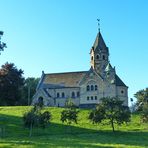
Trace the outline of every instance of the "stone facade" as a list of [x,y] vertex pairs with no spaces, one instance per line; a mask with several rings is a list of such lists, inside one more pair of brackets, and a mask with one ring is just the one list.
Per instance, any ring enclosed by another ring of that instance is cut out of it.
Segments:
[[128,88],[118,76],[116,72],[115,68],[112,67],[109,61],[109,51],[107,46],[106,45],[100,32],[97,35],[96,39],[90,51],[90,59],[91,68],[87,71],[74,72],[60,73],[46,74],[43,72],[39,83],[37,87],[35,95],[34,95],[32,104],[34,104],[41,100],[43,101],[44,105],[49,106],[57,106],[64,107],[67,100],[70,99],[73,101],[76,106],[81,107],[91,107],[100,102],[100,98],[105,97],[114,97],[114,96],[118,97],[122,100],[124,100],[124,104],[128,106]]

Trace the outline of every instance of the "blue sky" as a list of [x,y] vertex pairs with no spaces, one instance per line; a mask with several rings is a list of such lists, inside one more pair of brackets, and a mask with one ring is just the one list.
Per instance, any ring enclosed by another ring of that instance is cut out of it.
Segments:
[[8,47],[0,56],[0,65],[4,64],[6,61],[14,63],[18,68],[24,70],[24,77],[40,77],[43,69],[46,73],[50,73],[72,71],[79,71],[88,70],[90,67],[90,61],[89,52],[97,33],[97,18],[100,18],[101,22],[101,32],[110,52],[110,61],[112,66],[116,66],[117,73],[121,78],[129,87],[129,98],[133,97],[133,94],[139,90],[148,87],[148,12],[148,0],[0,0],[0,19],[1,17],[0,26],[0,30],[5,31],[2,40],[6,42]]

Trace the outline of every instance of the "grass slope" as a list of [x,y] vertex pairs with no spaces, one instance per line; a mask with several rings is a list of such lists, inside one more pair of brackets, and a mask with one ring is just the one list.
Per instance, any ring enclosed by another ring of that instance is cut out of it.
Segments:
[[45,108],[52,113],[52,120],[50,125],[45,129],[41,129],[39,128],[33,129],[33,135],[30,139],[28,136],[29,134],[29,130],[23,127],[22,117],[24,113],[30,109],[30,107],[18,106],[20,107],[0,107],[0,118],[4,120],[0,120],[0,127],[3,123],[6,129],[5,133],[5,137],[0,139],[0,147],[5,148],[13,147],[26,148],[35,148],[33,147],[42,148],[40,147],[46,148],[46,147],[50,148],[54,147],[65,148],[98,148],[96,147],[105,148],[144,148],[148,148],[148,124],[141,124],[139,119],[139,115],[132,115],[132,122],[127,125],[124,125],[120,127],[116,126],[115,129],[117,132],[113,133],[110,126],[97,125],[93,125],[87,118],[88,116],[89,110],[80,110],[78,124],[74,124],[70,126],[61,123],[60,118],[60,114],[63,109],[61,108]]

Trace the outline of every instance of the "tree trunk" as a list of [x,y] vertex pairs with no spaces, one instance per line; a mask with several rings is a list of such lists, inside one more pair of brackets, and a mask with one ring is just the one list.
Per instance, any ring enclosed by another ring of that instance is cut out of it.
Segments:
[[114,128],[114,123],[112,118],[111,123],[113,133],[115,131]]

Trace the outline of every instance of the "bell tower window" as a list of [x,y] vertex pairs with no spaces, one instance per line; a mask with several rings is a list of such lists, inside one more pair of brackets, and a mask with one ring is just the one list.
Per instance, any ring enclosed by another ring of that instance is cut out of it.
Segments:
[[93,56],[91,56],[91,60],[93,60]]
[[97,61],[99,59],[99,55],[97,55],[96,57]]

